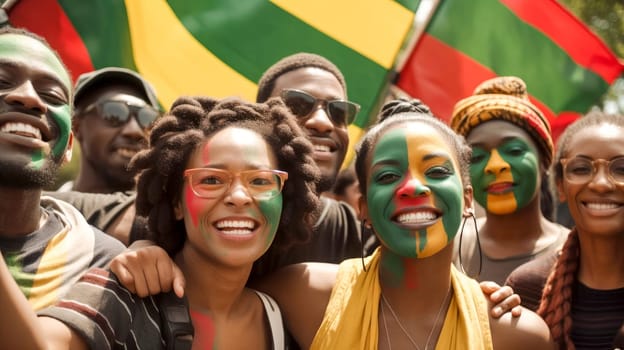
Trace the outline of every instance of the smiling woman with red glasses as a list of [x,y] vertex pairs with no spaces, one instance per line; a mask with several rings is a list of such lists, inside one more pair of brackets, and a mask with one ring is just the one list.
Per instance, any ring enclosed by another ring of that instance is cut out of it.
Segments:
[[[624,249],[624,115],[617,116],[594,112],[569,125],[560,138],[553,165],[553,180],[561,201],[566,201],[576,226],[572,229],[560,253],[539,259],[518,268],[510,275],[508,282],[522,297],[523,302],[536,300],[539,306],[538,313],[545,319],[561,349],[611,349],[624,347]],[[615,339],[617,334],[619,343]]]
[[[42,348],[53,345],[63,349],[112,348],[159,349],[173,347],[176,322],[182,320],[187,327],[194,328],[193,349],[284,349],[285,337],[279,307],[271,298],[246,286],[249,278],[271,272],[268,262],[275,259],[294,243],[306,240],[320,203],[315,188],[320,175],[311,156],[312,148],[291,114],[279,99],[270,100],[267,104],[249,104],[236,99],[180,98],[173,105],[170,113],[157,121],[151,132],[150,147],[136,156],[131,164],[140,172],[136,204],[137,214],[147,221],[144,233],[173,258],[187,279],[185,297],[188,302],[168,323],[164,316],[167,309],[158,303],[159,296],[141,298],[122,286],[108,270],[94,270],[88,273],[70,290],[61,303],[35,316],[12,280],[4,263],[0,263],[0,309],[5,310],[0,317],[0,325],[10,324],[16,335],[26,327],[37,334],[28,334],[22,348]],[[13,339],[2,338],[0,348],[5,348]],[[163,274],[168,272],[159,265]]]

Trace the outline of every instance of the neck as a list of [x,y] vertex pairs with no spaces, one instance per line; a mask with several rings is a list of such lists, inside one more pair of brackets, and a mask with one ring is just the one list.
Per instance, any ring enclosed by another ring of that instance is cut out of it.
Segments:
[[411,305],[408,309],[400,308],[404,310],[411,310],[415,307],[422,310],[435,309],[437,304],[432,299],[443,299],[450,286],[450,276],[452,253],[452,245],[450,244],[441,251],[428,258],[410,258],[398,257],[384,248],[381,253],[380,282],[382,292],[390,299],[401,299],[404,306]]
[[114,185],[109,181],[97,170],[90,165],[90,161],[83,157],[81,160],[81,168],[74,182],[73,191],[92,193],[110,193],[134,190],[132,186],[124,187],[118,185]]
[[250,274],[252,265],[235,268],[227,268],[222,265],[218,265],[201,256],[194,248],[191,248],[187,242],[181,252],[176,256],[175,261],[182,271],[186,279],[187,283],[185,294],[188,297],[191,308],[208,312],[214,315],[223,314],[229,314],[235,307],[242,296],[247,281]]
[[611,289],[624,288],[624,254],[621,253],[624,249],[624,237],[621,233],[616,236],[600,236],[593,234],[583,234],[579,232],[580,250],[579,281],[591,288],[598,289]]
[[512,213],[502,215],[498,215],[486,212],[486,220],[480,232],[486,237],[502,242],[506,241],[515,242],[521,242],[533,238],[539,238],[545,231],[545,226],[548,221],[542,215],[539,203],[539,198],[537,195],[528,205]]
[[0,187],[0,217],[0,236],[10,238],[23,236],[31,233],[35,231],[41,226],[42,216],[42,212],[40,206],[40,202],[42,190],[38,189],[29,190]]

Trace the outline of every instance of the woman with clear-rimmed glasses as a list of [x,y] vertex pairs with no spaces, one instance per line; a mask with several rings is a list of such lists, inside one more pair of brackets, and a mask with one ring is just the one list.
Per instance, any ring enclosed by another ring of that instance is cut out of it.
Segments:
[[[571,231],[560,253],[556,256],[542,258],[521,266],[510,275],[508,282],[523,299],[541,299],[538,313],[545,319],[551,330],[552,335],[562,349],[606,349],[621,348],[624,334],[624,216],[624,116],[616,116],[593,112],[569,126],[561,136],[553,164],[553,178],[560,200],[566,201],[576,225]],[[614,343],[617,335],[620,343]]]

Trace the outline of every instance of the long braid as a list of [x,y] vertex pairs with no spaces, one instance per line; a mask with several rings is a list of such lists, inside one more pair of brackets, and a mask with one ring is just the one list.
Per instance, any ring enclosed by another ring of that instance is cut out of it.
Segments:
[[579,266],[580,251],[578,234],[574,229],[569,235],[543,289],[541,302],[537,312],[545,321],[550,329],[552,337],[561,349],[575,350],[575,347],[570,337],[572,325],[571,311],[572,297],[572,292]]

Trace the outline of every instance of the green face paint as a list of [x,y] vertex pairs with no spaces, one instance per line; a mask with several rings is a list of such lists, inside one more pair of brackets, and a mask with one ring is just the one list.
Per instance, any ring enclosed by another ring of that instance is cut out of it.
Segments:
[[473,148],[473,153],[470,170],[472,182],[475,190],[475,198],[479,204],[494,214],[503,215],[512,213],[527,206],[535,197],[538,191],[539,161],[537,150],[521,138],[510,138],[500,144],[497,148],[493,148],[489,153],[487,149],[477,146]]
[[367,188],[367,204],[373,227],[387,248],[400,256],[424,258],[435,254],[451,242],[459,227],[463,206],[463,190],[454,153],[440,135],[438,131],[426,124],[411,123],[390,129],[380,136],[371,156],[371,163]]
[[[28,36],[19,34],[2,34],[0,38],[0,67],[2,67],[2,73],[7,75],[6,79],[11,79],[16,85],[21,85],[28,81],[38,96],[47,109],[46,115],[52,119],[47,122],[56,124],[52,128],[54,132],[53,139],[49,142],[50,146],[41,148],[32,153],[32,168],[41,169],[49,158],[51,151],[52,157],[55,161],[60,160],[68,146],[71,130],[71,112],[69,104],[70,93],[72,84],[71,79],[63,65],[55,54],[41,42]],[[11,90],[5,89],[1,94]]]
[[265,218],[267,223],[268,223],[267,228],[268,232],[267,237],[267,249],[271,244],[274,238],[278,228],[280,221],[282,210],[283,202],[283,198],[281,193],[273,198],[262,200],[257,200],[259,208],[261,212]]

